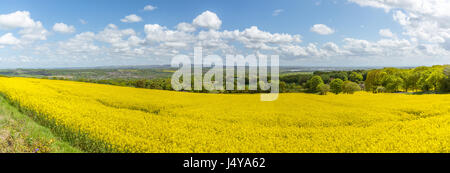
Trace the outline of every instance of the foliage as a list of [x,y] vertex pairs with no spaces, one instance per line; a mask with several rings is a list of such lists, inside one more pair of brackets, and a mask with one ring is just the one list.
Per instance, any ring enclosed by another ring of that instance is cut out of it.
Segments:
[[364,79],[362,74],[356,72],[352,72],[349,77],[349,79],[350,81],[358,83],[359,82],[363,81],[363,79]]
[[437,91],[447,92],[449,91],[447,83],[448,75],[444,70],[449,68],[449,65],[442,66],[438,65],[431,67],[427,67],[423,66],[412,69],[406,69],[388,68],[373,70],[369,71],[365,83],[365,87],[367,91],[380,92],[378,87],[383,87],[384,92],[415,91],[419,91],[426,92],[430,91],[439,92]]
[[338,94],[342,92],[342,88],[344,83],[343,80],[342,80],[338,78],[339,79],[334,79],[330,84],[331,93],[332,92],[336,94]]
[[311,92],[317,92],[319,91],[318,88],[319,85],[324,83],[321,77],[316,75],[314,76],[309,80],[308,80],[306,84],[306,88],[308,88],[308,91]]
[[361,89],[359,85],[357,83],[349,81],[345,81],[342,86],[342,92],[348,94],[353,94],[358,91],[361,91]]
[[327,95],[328,92],[330,92],[330,86],[327,84],[322,83],[318,85],[318,88],[317,86],[320,95]]

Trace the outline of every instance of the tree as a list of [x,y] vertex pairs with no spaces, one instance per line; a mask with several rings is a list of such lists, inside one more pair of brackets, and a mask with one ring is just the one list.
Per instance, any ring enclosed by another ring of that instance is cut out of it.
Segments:
[[357,83],[349,81],[345,81],[342,86],[342,91],[347,94],[352,94],[357,91],[360,91],[361,89],[359,85]]
[[377,87],[382,86],[382,83],[384,78],[387,74],[387,73],[380,69],[376,70],[373,70],[369,72],[368,72],[365,83],[365,87],[366,91],[369,91],[376,92],[377,88]]
[[386,91],[385,87],[381,86],[378,86],[375,91],[377,93],[384,93]]
[[319,85],[324,83],[321,77],[316,75],[317,76],[313,76],[311,79],[307,81],[306,85],[309,91],[312,92],[318,92],[318,89],[317,88]]
[[330,84],[331,93],[332,92],[336,94],[340,94],[338,93],[342,92],[342,87],[344,82],[341,79],[337,78],[339,79],[334,79]]
[[335,79],[338,78],[344,81],[348,80],[348,77],[347,72],[341,71],[337,72],[332,72],[330,75],[330,77]]
[[349,80],[354,82],[358,82],[357,83],[363,80],[363,76],[359,73],[355,72],[352,72],[349,77]]
[[136,81],[135,87],[140,88],[146,88],[146,80],[140,80]]
[[388,92],[395,92],[399,91],[402,86],[404,82],[403,79],[396,75],[390,74],[386,74],[383,79],[382,86],[384,86]]
[[328,74],[322,74],[320,75],[322,79],[324,82],[325,83],[330,83],[330,75]]
[[427,69],[428,70],[422,71],[419,72],[420,76],[419,80],[418,80],[417,84],[420,89],[425,92],[429,91],[433,88],[432,84],[428,81],[426,80],[430,77],[431,73],[431,70]]
[[416,91],[415,90],[419,89],[417,85],[418,82],[420,78],[420,74],[415,72],[413,70],[405,73],[404,82],[404,88],[406,91],[407,93],[409,89]]
[[444,71],[445,78],[441,80],[441,88],[440,88],[442,92],[450,92],[450,66],[449,66],[445,68]]
[[327,84],[326,84],[323,83],[319,84],[317,88],[318,88],[320,95],[327,95],[327,94],[330,90],[330,86]]
[[286,92],[287,88],[287,84],[285,82],[281,81],[280,83],[279,81],[279,92],[283,93]]
[[438,69],[434,68],[436,69],[433,69],[428,77],[425,81],[429,85],[433,86],[435,92],[437,92],[439,87],[440,87],[440,83],[446,76],[444,74],[442,69],[437,68]]

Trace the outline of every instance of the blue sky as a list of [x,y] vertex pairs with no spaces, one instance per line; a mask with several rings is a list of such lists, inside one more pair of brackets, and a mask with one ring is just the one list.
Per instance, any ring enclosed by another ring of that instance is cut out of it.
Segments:
[[[397,66],[446,64],[450,63],[448,56],[450,30],[446,24],[449,14],[438,10],[449,6],[445,1],[427,2],[434,9],[430,10],[415,4],[423,2],[403,0],[398,1],[390,0],[385,1],[377,0],[278,0],[220,0],[215,1],[199,0],[148,0],[144,1],[136,0],[131,1],[119,0],[2,0],[0,7],[0,68],[37,67],[69,67],[115,65],[169,64],[172,56],[179,53],[192,54],[194,46],[202,46],[206,53],[214,53],[222,56],[239,53],[244,54],[259,53],[280,55],[282,65],[324,66]],[[179,29],[177,25],[183,22],[195,29],[191,31]],[[124,22],[125,16],[133,15],[139,18],[132,22]],[[148,4],[156,8],[152,10],[143,10]],[[429,28],[417,27],[421,24],[431,24]],[[57,23],[61,24],[60,30],[55,27]],[[198,18],[200,22],[193,22]]]

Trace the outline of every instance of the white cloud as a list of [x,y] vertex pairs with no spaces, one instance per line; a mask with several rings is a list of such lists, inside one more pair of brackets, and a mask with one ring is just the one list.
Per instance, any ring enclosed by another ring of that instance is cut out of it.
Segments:
[[327,26],[323,24],[316,24],[312,26],[310,30],[311,31],[321,35],[329,35],[334,33],[335,31]]
[[62,23],[55,23],[53,27],[53,30],[60,33],[74,33],[75,31],[76,30],[74,26],[70,25],[70,26],[66,24]]
[[242,43],[248,48],[253,49],[260,49],[267,50],[274,49],[278,44],[299,43],[301,42],[301,36],[299,35],[294,35],[274,33],[274,34],[267,32],[259,30],[257,26],[253,26],[249,28],[248,28],[241,32],[239,31],[235,31],[231,32],[227,31],[223,32],[229,37]]
[[114,52],[127,52],[131,50],[135,47],[139,47],[143,42],[144,44],[144,40],[138,37],[137,37],[136,33],[133,29],[129,29],[119,30],[117,26],[113,24],[109,24],[105,29],[97,34],[95,38],[99,41],[107,43],[109,43]]
[[405,31],[401,34],[408,36],[413,40],[416,40],[424,44],[439,44],[445,48],[450,49],[447,45],[450,44],[450,9],[450,1],[446,0],[364,0],[366,1],[358,0],[348,0],[363,6],[367,6],[384,9],[386,12],[393,11],[393,19],[401,25]]
[[142,18],[134,14],[130,14],[132,15],[124,16],[126,17],[122,19],[119,21],[126,23],[132,23],[141,22],[142,20]]
[[377,8],[381,8],[387,11],[387,12],[394,9],[402,9],[414,13],[428,16],[437,17],[450,17],[450,11],[448,10],[450,7],[450,1],[446,0],[350,0],[348,1],[356,3],[362,6],[368,6]]
[[272,16],[277,16],[281,14],[284,10],[282,9],[277,9],[273,11]]
[[194,25],[205,28],[214,29],[216,30],[219,29],[222,23],[222,22],[215,13],[209,11],[205,11],[194,19],[193,22]]
[[4,34],[4,35],[0,37],[0,44],[7,45],[15,45],[20,43],[20,40],[14,37],[12,33],[8,33]]
[[[313,63],[321,63],[325,65],[348,65],[353,62],[364,63],[359,65],[375,65],[383,62],[397,64],[406,63],[433,62],[448,62],[450,46],[450,21],[445,12],[422,11],[412,10],[417,7],[400,6],[398,2],[403,1],[407,4],[411,1],[401,0],[394,1],[386,0],[369,0],[364,2],[359,0],[360,6],[369,6],[387,10],[392,13],[393,19],[403,27],[404,31],[396,33],[404,36],[397,36],[388,29],[379,29],[380,40],[370,41],[357,38],[345,38],[340,45],[333,42],[320,43],[302,43],[301,35],[269,32],[257,26],[253,26],[239,30],[220,30],[222,22],[214,12],[206,11],[196,17],[191,23],[181,22],[175,28],[163,26],[159,24],[145,24],[143,34],[131,29],[121,28],[111,23],[100,31],[80,33],[67,40],[55,43],[31,44],[27,47],[27,43],[37,40],[45,40],[48,34],[41,22],[31,19],[28,12],[17,12],[0,16],[0,29],[11,30],[17,28],[17,33],[13,31],[0,37],[0,47],[5,47],[9,45],[18,45],[17,49],[23,46],[41,54],[39,56],[29,55],[39,61],[39,57],[53,57],[55,63],[63,61],[70,65],[81,61],[90,62],[86,65],[106,65],[103,63],[114,63],[125,59],[124,63],[133,62],[141,63],[156,62],[166,63],[175,55],[181,53],[192,53],[193,47],[202,46],[205,54],[215,53],[220,55],[231,54],[246,54],[253,53],[276,54],[289,63],[301,62],[305,65],[318,65]],[[316,24],[310,30],[322,35],[333,34],[334,30],[323,24]],[[126,19],[128,16],[121,20],[127,22],[143,20]],[[21,19],[12,21],[4,16]],[[67,24],[64,30],[71,28]],[[207,30],[202,29],[198,27],[207,28]]]
[[0,28],[6,29],[23,28],[27,28],[35,26],[36,24],[34,20],[30,18],[30,13],[27,11],[17,11],[13,13],[0,15]]
[[157,7],[150,5],[148,5],[144,7],[144,10],[147,11],[152,11],[156,9]]
[[357,56],[372,56],[389,57],[396,56],[405,57],[412,56],[413,49],[416,49],[416,45],[407,40],[403,39],[382,39],[376,42],[370,42],[370,41],[351,38],[345,38],[343,48],[349,51],[352,55]]
[[40,21],[35,21],[30,17],[30,13],[27,11],[17,11],[13,13],[0,15],[0,28],[9,30],[7,29],[23,28],[18,32],[20,36],[21,34],[21,43],[30,43],[37,40],[45,40],[47,39],[48,31],[45,29]]
[[165,27],[158,24],[148,24],[144,26],[144,30],[146,34],[146,40],[150,43],[156,43],[170,45],[175,45],[178,47],[184,47],[188,45],[188,43],[192,43],[196,41],[195,40],[194,36],[190,34],[183,31],[175,30],[170,30]]
[[38,40],[45,40],[47,39],[48,31],[45,29],[40,21],[37,21],[34,26],[25,28],[18,32],[21,36],[21,39],[27,42],[32,42]]
[[391,29],[382,29],[380,30],[379,31],[379,35],[385,37],[390,37],[391,38],[395,36],[390,30]]
[[193,25],[188,23],[183,22],[181,23],[180,23],[176,26],[177,30],[185,32],[194,32],[196,29]]
[[95,34],[92,32],[85,32],[78,34],[72,38],[67,41],[65,41],[59,42],[59,51],[67,52],[82,53],[90,52],[99,50],[99,47],[94,44],[95,38]]

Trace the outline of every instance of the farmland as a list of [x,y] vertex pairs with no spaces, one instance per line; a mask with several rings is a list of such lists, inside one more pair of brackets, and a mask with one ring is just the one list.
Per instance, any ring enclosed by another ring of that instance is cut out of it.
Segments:
[[52,130],[55,134],[74,146],[86,152],[144,152],[148,153],[171,152],[323,152],[450,152],[450,98],[448,94],[411,95],[386,93],[376,94],[365,92],[358,92],[352,95],[345,94],[335,95],[321,95],[301,93],[280,93],[279,100],[272,102],[261,102],[258,94],[214,94],[179,92],[125,87],[68,81],[11,77],[0,77],[0,91],[8,101],[38,122]]

